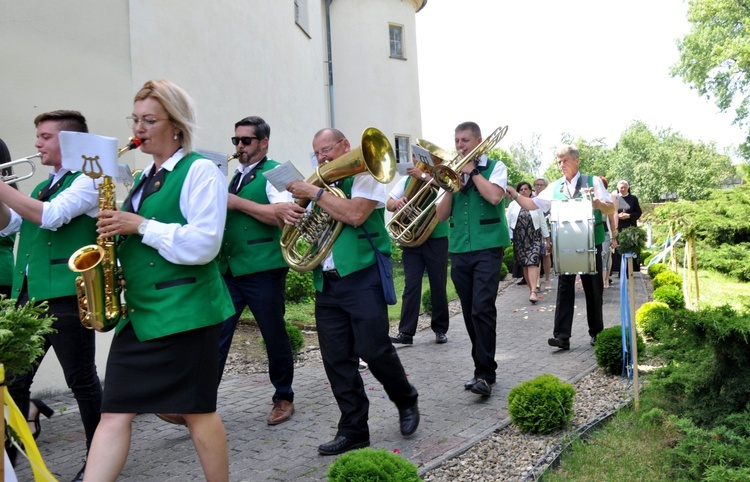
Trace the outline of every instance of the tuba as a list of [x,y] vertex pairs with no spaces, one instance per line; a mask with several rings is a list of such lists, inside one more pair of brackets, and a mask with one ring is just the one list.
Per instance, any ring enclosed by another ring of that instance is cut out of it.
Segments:
[[[435,186],[430,183],[421,182],[421,187],[414,193],[404,193],[409,199],[403,208],[394,214],[388,225],[388,231],[392,238],[402,246],[417,246],[425,241],[433,231],[438,222],[435,207],[445,192],[438,192]],[[461,190],[461,171],[465,165],[490,151],[506,135],[508,126],[498,128],[469,153],[463,157],[459,155],[449,161],[437,162],[447,157],[446,152],[435,145],[422,139],[418,139],[418,144],[429,151],[436,163],[432,170],[431,175],[436,184],[445,191],[453,193]]]
[[[345,194],[338,188],[329,185],[337,181],[366,171],[379,182],[385,184],[391,181],[395,174],[395,155],[390,143],[383,133],[376,128],[370,127],[363,132],[359,147],[317,168],[307,182],[319,187],[340,198],[345,198]],[[334,243],[343,228],[343,223],[335,220],[327,213],[319,208],[314,201],[298,200],[298,204],[305,209],[309,206],[302,220],[294,225],[288,225],[283,228],[280,242],[284,259],[293,270],[302,273],[308,272],[320,264],[330,253]]]
[[[76,284],[80,319],[84,327],[102,332],[110,331],[125,313],[126,306],[120,300],[122,288],[119,284],[119,276],[122,270],[117,265],[116,243],[113,237],[106,238],[98,237],[97,244],[87,245],[74,252],[69,259],[68,265],[71,270],[80,274],[76,279]],[[105,175],[99,187],[99,210],[116,210],[115,186],[110,176]],[[131,138],[129,143],[118,151],[118,157],[141,145],[140,138]],[[85,172],[94,179],[102,174]]]
[[[439,188],[432,184],[419,179],[411,179],[404,193],[408,201],[404,207],[395,212],[386,225],[390,237],[397,243],[403,247],[415,247],[420,245],[429,238],[438,223],[437,215],[433,203],[439,193]],[[445,151],[433,144],[418,138],[418,145],[429,151],[435,166],[447,161],[451,156]],[[434,167],[422,161],[417,161],[416,167],[431,176]]]

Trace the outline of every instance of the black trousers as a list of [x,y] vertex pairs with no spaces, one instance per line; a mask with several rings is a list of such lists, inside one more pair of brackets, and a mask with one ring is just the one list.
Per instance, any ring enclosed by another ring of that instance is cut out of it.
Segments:
[[[45,335],[44,354],[52,347],[62,368],[66,383],[73,393],[78,405],[86,437],[86,446],[88,451],[100,418],[100,411],[102,396],[102,390],[95,363],[95,331],[87,329],[81,324],[76,296],[68,296],[48,300],[49,308],[48,312],[56,317],[53,326],[58,332]],[[25,417],[28,418],[30,398],[30,389],[39,364],[25,374],[17,376],[9,374],[9,392]],[[18,299],[17,305],[24,305],[29,299],[25,286]],[[40,364],[44,355],[37,360]]]
[[415,247],[404,247],[402,257],[404,269],[405,283],[402,300],[401,320],[398,331],[413,336],[416,332],[422,296],[422,280],[426,270],[430,286],[432,306],[431,321],[431,327],[434,332],[447,333],[449,326],[449,310],[446,290],[447,280],[448,250],[448,237],[428,238],[422,245]]
[[233,276],[231,272],[223,277],[226,283],[234,305],[235,313],[223,323],[220,339],[219,358],[219,381],[222,376],[234,333],[239,319],[245,306],[249,307],[257,322],[266,347],[269,366],[269,378],[275,389],[272,399],[293,402],[294,394],[292,387],[294,372],[294,361],[289,338],[286,331],[285,312],[285,285],[288,268],[281,268],[240,276]]
[[418,392],[407,380],[406,373],[390,340],[388,316],[377,264],[373,265],[340,278],[324,277],[323,291],[316,294],[315,316],[323,363],[334,396],[341,412],[337,434],[361,441],[369,438],[368,418],[369,402],[358,367],[360,358],[367,363],[370,371],[383,386],[390,399],[398,408],[409,408],[417,402]]
[[[595,336],[603,330],[602,298],[603,292],[602,264],[601,251],[601,244],[596,246],[596,275],[580,275],[586,301],[587,317],[590,336]],[[571,337],[572,326],[574,314],[575,298],[575,285],[576,275],[560,275],[558,279],[558,287],[557,302],[555,314],[553,336],[560,339],[566,340]]]
[[451,254],[451,277],[461,302],[464,320],[472,345],[472,356],[475,366],[474,377],[485,379],[488,383],[495,383],[497,364],[495,360],[496,342],[497,309],[495,304],[500,278],[500,268],[503,257],[503,247],[484,250]]

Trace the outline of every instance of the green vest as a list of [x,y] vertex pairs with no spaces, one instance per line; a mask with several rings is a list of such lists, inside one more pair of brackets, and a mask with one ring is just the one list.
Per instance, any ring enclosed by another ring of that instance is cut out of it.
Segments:
[[0,238],[0,286],[12,286],[13,272],[14,263],[13,252],[16,236],[14,234]]
[[[601,245],[605,238],[605,229],[601,211],[595,208],[593,211],[595,222],[594,231],[595,245]],[[579,193],[578,198],[583,198],[580,192],[583,188],[594,187],[593,175],[587,175],[580,173],[576,189]],[[554,199],[561,200],[570,199],[563,193],[563,189],[564,178],[560,178],[551,185]]]
[[[128,314],[121,319],[116,328],[116,334],[130,321],[139,340],[144,341],[194,329],[214,325],[222,322],[235,312],[230,296],[214,260],[204,265],[180,265],[171,263],[160,256],[157,250],[143,243],[139,235],[128,235],[117,250],[126,281],[125,298]],[[196,153],[191,153],[181,159],[175,166],[172,172],[167,172],[161,188],[142,201],[139,212],[143,217],[165,223],[178,223],[184,226],[187,222],[179,208],[180,193],[190,167],[195,160],[202,157]]]
[[[281,227],[268,225],[239,210],[228,210],[221,250],[217,258],[220,272],[225,275],[230,268],[233,275],[239,276],[286,267],[287,265],[281,253],[280,239],[281,235]],[[256,168],[252,175],[253,179],[236,194],[241,198],[250,200],[263,205],[269,205],[269,200],[266,193],[267,179],[261,174],[275,167],[280,163],[267,159],[260,168]]]
[[[505,212],[505,197],[496,205],[487,202],[480,194],[476,187],[472,187],[466,192],[459,191],[453,194],[452,206],[450,222],[449,253],[464,253],[481,250],[509,246],[511,242]],[[488,161],[487,169],[480,171],[480,175],[488,180],[497,161]]]
[[[449,233],[449,228],[447,220],[442,222],[438,222],[436,226],[431,234],[429,238],[440,238],[447,237]],[[406,189],[412,179],[411,177],[407,177],[405,184],[404,189]]]
[[[55,231],[44,229],[34,223],[24,219],[18,237],[18,249],[14,271],[12,291],[15,298],[20,295],[24,279],[27,273],[27,287],[29,298],[34,298],[39,301],[66,296],[76,295],[75,279],[79,275],[69,269],[68,262],[71,255],[81,247],[96,243],[96,219],[84,214],[72,219],[69,223],[62,226]],[[65,176],[60,187],[48,200],[52,200],[69,187],[82,172],[74,172]],[[43,181],[32,192],[31,197],[37,200],[41,190],[47,185],[49,181]]]
[[[345,223],[340,235],[334,243],[332,252],[336,270],[343,277],[372,265],[376,263],[375,254],[361,227],[354,227]],[[384,220],[384,208],[378,208],[373,211],[363,224],[376,248],[384,254],[391,256],[391,242],[386,230]],[[351,199],[351,194],[354,178],[350,177],[345,179],[339,187],[343,192],[347,199]],[[320,265],[314,269],[314,284],[317,291],[322,291],[323,287],[322,269]]]

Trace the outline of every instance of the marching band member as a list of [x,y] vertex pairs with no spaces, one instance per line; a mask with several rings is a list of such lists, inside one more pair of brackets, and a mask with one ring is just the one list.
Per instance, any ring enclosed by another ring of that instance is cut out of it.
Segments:
[[[98,210],[98,192],[93,181],[80,172],[74,172],[62,167],[62,159],[58,135],[60,131],[89,132],[85,118],[79,111],[59,110],[40,114],[34,122],[37,129],[35,146],[41,154],[41,164],[52,168],[49,179],[42,182],[28,196],[0,181],[0,236],[7,236],[20,231],[11,295],[17,298],[19,306],[32,299],[49,302],[49,314],[56,316],[53,326],[57,333],[45,335],[44,354],[52,347],[62,368],[66,382],[76,398],[84,428],[87,450],[90,446],[99,420],[102,390],[95,363],[95,332],[84,327],[80,320],[75,281],[77,274],[69,269],[67,259],[81,246],[94,243],[96,239],[95,216]],[[39,363],[30,372],[14,377],[10,375],[9,392],[23,414],[29,419],[31,385]],[[83,472],[82,468],[72,481],[82,480]],[[38,412],[32,420],[38,422]]]
[[[455,193],[447,192],[436,208],[439,221],[450,220],[449,251],[451,255],[451,277],[461,302],[464,321],[472,344],[472,357],[475,365],[474,377],[464,384],[464,388],[483,397],[489,397],[496,379],[497,364],[495,360],[496,344],[497,309],[495,303],[498,291],[504,248],[510,245],[509,231],[505,214],[505,191],[507,183],[507,167],[500,161],[492,161],[482,154],[481,159],[466,163],[461,172],[463,178],[462,189]],[[464,122],[455,128],[455,146],[461,157],[470,154],[482,141],[481,130],[475,122]]]
[[[580,153],[575,145],[567,145],[557,149],[557,166],[564,175],[532,199],[521,196],[512,188],[508,189],[512,197],[523,207],[530,210],[540,209],[545,212],[550,210],[552,200],[574,199],[582,197],[585,189],[593,189],[593,205],[595,218],[596,274],[580,274],[586,300],[587,316],[591,346],[595,344],[597,335],[603,330],[602,299],[603,288],[601,246],[604,239],[604,233],[602,215],[612,214],[614,209],[610,196],[599,177],[579,173]],[[558,289],[554,323],[553,338],[548,339],[548,345],[569,351],[575,302],[575,274],[558,276]]]
[[[321,455],[333,455],[368,446],[370,442],[368,423],[369,402],[358,367],[360,358],[369,365],[369,369],[398,408],[401,434],[405,436],[413,434],[419,425],[418,392],[408,381],[403,367],[389,337],[389,321],[378,268],[374,252],[360,226],[365,227],[373,242],[381,252],[390,255],[390,241],[384,223],[385,188],[368,173],[360,173],[341,180],[339,187],[347,196],[341,198],[315,185],[302,181],[295,181],[289,184],[288,189],[295,199],[312,199],[335,220],[345,223],[340,236],[335,240],[331,254],[313,271],[316,290],[315,316],[323,364],[341,413],[335,438],[319,446],[318,450]],[[350,152],[350,143],[339,130],[328,128],[315,133],[312,145],[319,166]],[[298,219],[304,210],[298,205]]]
[[92,445],[85,479],[98,482],[115,480],[125,464],[130,446],[131,424],[137,413],[183,413],[207,481],[228,481],[228,455],[225,429],[216,410],[218,381],[219,339],[221,323],[233,313],[231,299],[214,260],[219,251],[226,215],[227,195],[224,176],[214,163],[191,151],[195,118],[192,100],[181,88],[164,79],[145,82],[135,97],[131,121],[134,135],[142,140],[141,151],[153,156],[153,162],[148,166],[119,211],[106,210],[99,213],[98,232],[101,237],[121,236],[125,238],[117,251],[125,281],[125,299],[129,313],[117,325],[107,364],[107,379],[102,404],[102,417]]

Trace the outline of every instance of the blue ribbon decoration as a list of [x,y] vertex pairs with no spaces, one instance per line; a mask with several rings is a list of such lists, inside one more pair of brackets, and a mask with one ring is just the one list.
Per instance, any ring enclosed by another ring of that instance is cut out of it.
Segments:
[[621,258],[620,277],[621,330],[623,359],[621,376],[627,376],[628,381],[632,381],[633,369],[633,362],[631,346],[631,325],[632,321],[630,307],[628,284],[628,267],[627,258],[635,258],[635,253],[623,253]]

